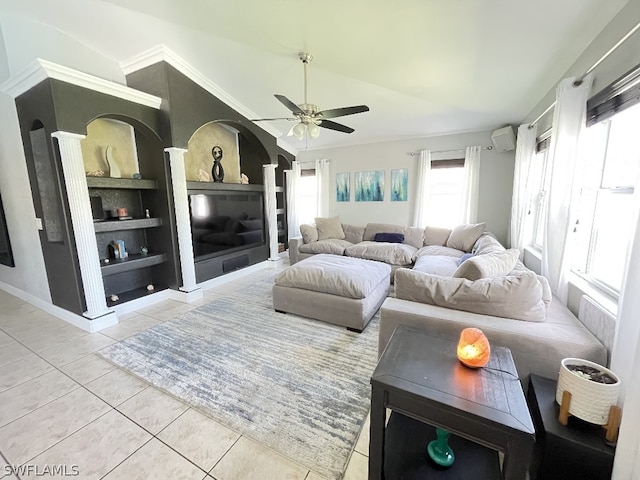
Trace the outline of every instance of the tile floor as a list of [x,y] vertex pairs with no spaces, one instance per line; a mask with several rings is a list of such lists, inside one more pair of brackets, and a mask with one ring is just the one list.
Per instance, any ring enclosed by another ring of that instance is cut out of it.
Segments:
[[[91,334],[72,326],[5,292],[0,291],[0,478],[8,479],[55,478],[104,479],[149,480],[174,479],[261,480],[323,480],[318,474],[214,421],[196,410],[112,365],[95,354],[100,349],[174,317],[216,297],[233,294],[249,283],[273,271],[265,269],[248,277],[238,279],[205,292],[204,299],[188,305],[170,299],[124,316],[116,326]],[[345,480],[358,480],[367,478],[368,421],[359,439],[345,475]],[[9,465],[26,468],[18,475],[12,474]],[[58,469],[58,475],[36,476],[45,472]]]

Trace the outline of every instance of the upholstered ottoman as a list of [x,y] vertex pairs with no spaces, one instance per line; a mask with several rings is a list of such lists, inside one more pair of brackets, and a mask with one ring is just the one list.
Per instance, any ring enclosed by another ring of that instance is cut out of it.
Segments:
[[391,267],[385,263],[327,254],[318,254],[300,261],[277,276],[273,289],[273,306],[276,311],[296,314],[344,326],[351,330],[361,332],[380,307],[389,291]]

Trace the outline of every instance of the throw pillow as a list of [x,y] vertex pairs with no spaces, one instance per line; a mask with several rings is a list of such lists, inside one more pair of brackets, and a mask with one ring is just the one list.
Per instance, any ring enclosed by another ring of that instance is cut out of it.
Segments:
[[400,233],[388,233],[376,233],[374,237],[374,242],[400,243],[404,243],[404,234]]
[[463,256],[458,259],[457,264],[459,266],[464,262],[470,258],[472,258],[474,255],[471,253],[465,253]]
[[475,256],[462,263],[454,273],[452,277],[463,278],[474,281],[484,278],[494,278],[508,275],[514,268],[518,259],[519,249],[510,249],[502,252],[489,253]]
[[300,230],[303,240],[305,244],[312,243],[318,241],[318,231],[315,225],[309,225],[303,224],[305,225],[300,225]]
[[315,222],[318,233],[318,240],[333,239],[344,239],[345,235],[341,224],[338,216],[334,217],[324,218],[315,218]]
[[451,233],[451,229],[444,228],[438,227],[433,227],[427,226],[424,231],[424,245],[427,246],[437,245],[438,246],[445,246],[449,237]]
[[473,224],[465,224],[454,227],[447,241],[446,246],[464,251],[465,252],[470,252],[475,243],[485,230],[486,228],[486,223]]

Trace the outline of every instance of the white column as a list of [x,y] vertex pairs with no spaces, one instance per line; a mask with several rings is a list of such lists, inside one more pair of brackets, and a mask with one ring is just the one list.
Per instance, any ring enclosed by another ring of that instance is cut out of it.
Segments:
[[173,191],[173,195],[179,251],[180,265],[183,285],[180,288],[181,291],[189,293],[199,289],[196,283],[195,266],[191,230],[186,176],[184,160],[185,149],[174,147],[164,149],[169,155],[169,159]]
[[266,218],[268,223],[269,249],[270,253],[269,260],[275,261],[280,260],[278,252],[278,240],[277,217],[276,210],[277,204],[275,188],[276,187],[275,178],[275,174],[276,164],[263,165],[264,177],[265,205]]
[[95,234],[81,147],[81,141],[86,136],[67,132],[58,131],[51,134],[58,141],[64,177],[77,251],[87,310],[83,315],[88,318],[93,319],[109,314],[116,315],[107,307],[96,238]]

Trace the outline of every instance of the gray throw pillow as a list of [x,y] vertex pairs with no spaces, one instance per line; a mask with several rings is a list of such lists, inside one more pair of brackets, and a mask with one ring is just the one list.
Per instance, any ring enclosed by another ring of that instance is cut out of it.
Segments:
[[486,228],[486,223],[480,223],[476,224],[465,224],[454,227],[446,242],[447,247],[455,248],[466,252],[470,252],[475,243],[485,230]]
[[300,230],[304,243],[307,244],[312,243],[318,241],[318,231],[315,225],[308,225],[304,224],[300,226]]

